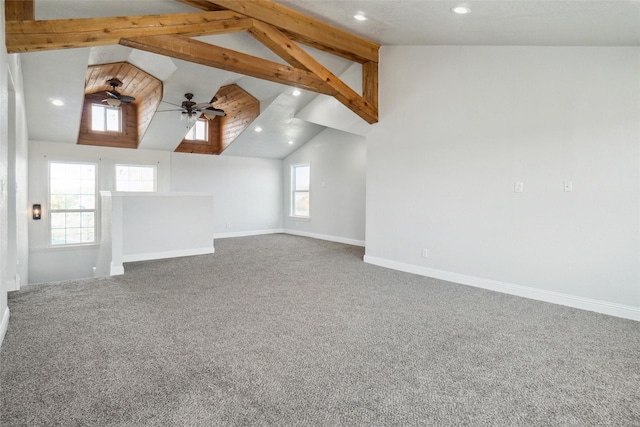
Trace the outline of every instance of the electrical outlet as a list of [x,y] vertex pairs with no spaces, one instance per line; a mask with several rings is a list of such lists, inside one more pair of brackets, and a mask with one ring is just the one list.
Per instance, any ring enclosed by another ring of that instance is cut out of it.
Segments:
[[523,193],[523,182],[521,181],[516,181],[514,185],[514,192],[519,193]]
[[564,181],[564,192],[572,192],[572,181]]
[[425,248],[423,248],[421,254],[422,258],[427,258],[428,256],[428,250]]

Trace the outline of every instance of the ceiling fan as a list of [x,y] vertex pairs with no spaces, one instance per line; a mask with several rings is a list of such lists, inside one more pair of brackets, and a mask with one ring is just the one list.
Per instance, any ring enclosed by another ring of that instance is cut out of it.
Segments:
[[[218,99],[214,97],[209,103],[197,103],[191,100],[195,96],[191,93],[186,93],[185,96],[186,100],[181,102],[180,109],[158,111],[158,112],[171,111],[181,111],[181,119],[187,121],[187,127],[191,127],[200,116],[203,115],[210,120],[220,116],[226,116],[226,113],[221,109],[213,107],[213,103]],[[169,104],[177,106],[179,105],[169,103]]]
[[113,107],[119,107],[122,103],[127,104],[135,101],[135,97],[120,94],[116,89],[117,87],[122,86],[123,83],[117,78],[112,78],[106,82],[113,88],[110,90],[105,91],[107,98],[102,101]]

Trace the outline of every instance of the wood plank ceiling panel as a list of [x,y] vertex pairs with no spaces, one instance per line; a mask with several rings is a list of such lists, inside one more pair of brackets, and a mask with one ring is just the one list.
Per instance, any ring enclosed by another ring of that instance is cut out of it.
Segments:
[[[117,78],[122,82],[122,86],[115,88],[121,94],[137,98],[131,104],[131,108],[127,108],[129,117],[133,115],[134,109],[136,120],[136,136],[135,147],[131,147],[131,143],[126,144],[130,148],[135,148],[142,139],[160,103],[162,95],[162,82],[144,71],[126,62],[119,62],[115,63],[88,66],[85,84],[85,95],[97,94],[101,95],[101,100],[95,97],[91,98],[99,101],[106,98],[105,91],[112,89],[108,82],[111,78]],[[114,146],[112,142],[113,137],[106,140],[105,146]],[[79,143],[86,139],[81,129]],[[101,145],[94,142],[101,140],[92,136],[93,145]]]

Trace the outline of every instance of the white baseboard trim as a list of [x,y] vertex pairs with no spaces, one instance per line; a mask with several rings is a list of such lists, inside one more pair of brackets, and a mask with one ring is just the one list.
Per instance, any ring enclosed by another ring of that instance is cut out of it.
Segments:
[[110,276],[123,275],[124,273],[124,267],[122,264],[118,265],[116,265],[112,263],[110,266]]
[[8,327],[10,315],[10,311],[8,307],[6,307],[0,325],[0,348],[2,344]]
[[123,262],[133,262],[150,260],[172,258],[216,253],[214,247],[208,247],[206,248],[200,248],[177,250],[159,252],[145,253],[123,255]]
[[341,243],[347,244],[355,246],[365,247],[365,241],[358,240],[347,238],[322,234],[313,233],[296,230],[290,229],[285,229],[284,233],[288,234],[301,236]]
[[261,235],[272,234],[283,233],[283,229],[267,229],[263,230],[240,231],[236,232],[214,233],[214,239],[220,239],[238,237],[243,237]]
[[365,255],[364,262],[378,266],[466,285],[504,293],[536,300],[557,304],[613,316],[633,320],[640,321],[640,307],[636,307],[599,300],[518,285],[456,273],[408,264],[376,257]]

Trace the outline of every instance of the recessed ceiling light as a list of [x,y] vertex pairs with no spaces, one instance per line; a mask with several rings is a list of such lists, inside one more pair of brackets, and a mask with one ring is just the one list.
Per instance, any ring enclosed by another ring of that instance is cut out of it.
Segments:
[[355,19],[359,21],[363,21],[367,20],[366,16],[364,14],[360,13],[357,14],[353,16],[354,18]]
[[465,6],[458,6],[450,9],[451,12],[462,15],[471,13],[471,9]]
[[51,101],[52,104],[56,106],[64,106],[64,102],[58,99],[55,99]]
[[288,141],[288,144],[291,145],[293,144],[293,141]]
[[258,126],[258,127],[255,128],[255,132],[261,132],[263,129],[262,128]]
[[296,89],[292,92],[293,96],[297,96],[301,95],[301,91],[297,89]]

